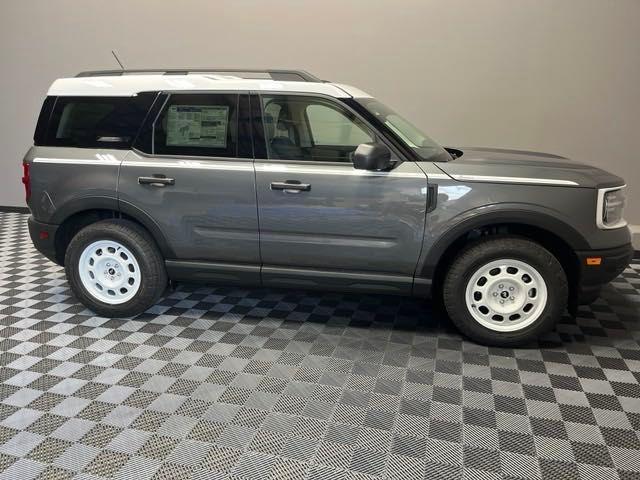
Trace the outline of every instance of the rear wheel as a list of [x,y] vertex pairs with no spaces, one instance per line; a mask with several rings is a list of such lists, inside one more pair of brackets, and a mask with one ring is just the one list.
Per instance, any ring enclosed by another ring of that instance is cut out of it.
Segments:
[[461,332],[474,340],[488,345],[511,346],[526,343],[536,339],[540,334],[551,329],[566,309],[568,294],[567,280],[563,268],[555,257],[541,245],[526,239],[514,237],[503,237],[483,240],[464,249],[454,261],[446,275],[443,290],[443,300],[449,316]]
[[130,221],[118,219],[111,219],[94,223],[80,230],[70,242],[65,257],[65,267],[68,280],[73,292],[84,305],[100,315],[110,317],[132,316],[141,313],[154,304],[165,290],[167,283],[167,277],[162,256],[150,235],[141,227]]

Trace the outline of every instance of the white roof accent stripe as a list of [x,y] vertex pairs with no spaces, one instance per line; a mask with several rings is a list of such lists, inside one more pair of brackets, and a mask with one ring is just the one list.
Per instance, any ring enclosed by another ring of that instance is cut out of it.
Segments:
[[278,81],[257,79],[243,79],[225,75],[189,74],[187,75],[134,75],[83,77],[64,78],[54,81],[47,94],[51,96],[135,96],[138,92],[152,91],[272,91],[322,94],[337,98],[347,98],[352,96],[350,90],[344,86],[339,87],[331,83]]
[[33,163],[62,164],[87,165],[119,165],[122,161],[110,154],[96,154],[94,158],[85,159],[79,158],[52,158],[38,157],[33,159]]

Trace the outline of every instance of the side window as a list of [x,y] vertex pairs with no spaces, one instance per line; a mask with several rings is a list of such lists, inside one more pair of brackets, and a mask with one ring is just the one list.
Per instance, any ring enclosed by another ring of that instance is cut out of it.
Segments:
[[351,162],[351,156],[359,144],[374,141],[375,136],[366,125],[341,104],[319,97],[292,95],[261,95],[267,155],[269,159],[322,161],[331,162]]
[[311,104],[306,107],[306,114],[308,119],[313,141],[315,145],[333,146],[356,146],[360,144],[372,141],[369,133],[361,126],[346,115],[341,111],[325,104]]
[[212,94],[172,94],[154,124],[154,154],[169,155],[205,156],[222,157],[236,157],[238,148],[238,94]]
[[59,146],[97,148],[129,148],[134,140],[149,109],[157,93],[142,93],[132,97],[58,97],[53,108],[47,129],[44,144],[52,146]]

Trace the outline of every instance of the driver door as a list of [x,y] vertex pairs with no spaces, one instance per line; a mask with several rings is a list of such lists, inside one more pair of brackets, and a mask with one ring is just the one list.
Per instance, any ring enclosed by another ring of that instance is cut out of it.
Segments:
[[254,147],[263,285],[329,289],[378,291],[393,293],[410,293],[416,264],[420,252],[425,222],[427,181],[425,175],[414,162],[401,162],[389,172],[356,170],[351,163],[351,155],[360,143],[379,141],[373,130],[344,104],[326,97],[288,94],[284,95],[255,95],[251,98],[254,123]]

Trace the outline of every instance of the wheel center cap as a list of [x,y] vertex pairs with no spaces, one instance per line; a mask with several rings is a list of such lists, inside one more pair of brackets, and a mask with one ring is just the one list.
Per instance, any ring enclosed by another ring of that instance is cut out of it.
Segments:
[[115,270],[113,268],[109,268],[108,272],[110,275],[114,275],[115,274]]
[[505,299],[509,297],[509,293],[506,291],[502,291],[500,295],[503,299]]

